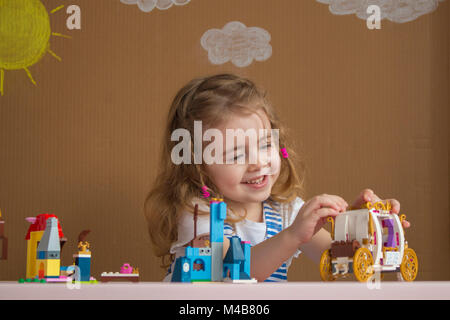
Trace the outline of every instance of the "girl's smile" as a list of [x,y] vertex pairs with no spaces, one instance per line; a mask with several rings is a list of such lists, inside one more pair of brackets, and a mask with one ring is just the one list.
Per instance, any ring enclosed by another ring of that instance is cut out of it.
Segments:
[[263,175],[249,180],[242,182],[241,183],[249,187],[250,188],[257,189],[261,189],[267,186],[268,184],[268,175]]

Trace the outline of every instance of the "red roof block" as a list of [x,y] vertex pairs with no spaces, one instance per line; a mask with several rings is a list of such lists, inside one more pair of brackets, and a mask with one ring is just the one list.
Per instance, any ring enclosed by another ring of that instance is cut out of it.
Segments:
[[59,237],[60,239],[64,237],[64,235],[57,216],[52,214],[40,214],[36,216],[36,219],[34,223],[30,225],[25,240],[29,240],[30,238],[30,232],[39,231],[44,231],[46,227],[46,220],[49,218],[53,217],[58,219],[58,225]]

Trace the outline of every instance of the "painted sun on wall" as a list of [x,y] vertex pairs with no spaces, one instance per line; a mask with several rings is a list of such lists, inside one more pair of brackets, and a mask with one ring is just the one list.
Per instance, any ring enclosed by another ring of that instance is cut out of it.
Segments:
[[[59,33],[51,31],[49,14],[43,3],[39,0],[0,0],[0,94],[4,96],[5,70],[24,70],[33,85],[37,85],[29,69],[32,66],[38,62],[48,53],[57,60],[61,61],[60,57],[50,49],[50,37],[53,36],[67,38],[71,37]],[[64,4],[50,11],[50,15],[62,9]]]

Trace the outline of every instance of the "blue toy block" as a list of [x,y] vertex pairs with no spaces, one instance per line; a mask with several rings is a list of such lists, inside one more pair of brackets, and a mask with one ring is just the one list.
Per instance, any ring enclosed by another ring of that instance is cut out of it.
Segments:
[[90,281],[91,258],[91,257],[87,255],[86,256],[76,255],[75,256],[75,265],[79,266],[80,274],[80,281]]
[[228,272],[230,279],[235,280],[250,280],[250,242],[241,242],[241,239],[237,236],[233,236],[230,240],[230,246],[224,259],[224,277],[228,277]]
[[223,242],[223,235],[224,221],[226,218],[226,203],[222,201],[220,202],[212,201],[210,204],[210,242]]
[[200,281],[211,281],[211,248],[196,248],[186,247],[186,257],[190,258],[190,274],[191,282]]
[[190,259],[186,257],[180,257],[176,259],[176,260],[173,273],[172,276],[172,282],[191,282],[191,278],[190,274],[191,266]]
[[188,282],[207,281],[211,281],[211,249],[206,247],[207,248],[193,248],[189,246],[185,248],[185,256],[177,258],[176,260],[172,277],[172,282]]
[[230,240],[230,246],[224,259],[224,263],[231,264],[236,264],[236,263],[240,264],[240,262],[245,260],[245,257],[243,249],[241,245],[241,241],[239,237],[237,236],[232,236]]
[[[251,246],[250,242],[245,241],[242,241],[241,244],[244,255],[244,260],[245,261],[241,262],[241,269],[240,267],[241,275],[241,279],[250,279],[250,275],[251,255]],[[246,274],[247,276],[246,278],[242,278],[242,273]]]
[[211,281],[223,281],[223,239],[224,221],[226,218],[226,203],[220,200],[216,201],[210,201],[210,229],[211,257]]

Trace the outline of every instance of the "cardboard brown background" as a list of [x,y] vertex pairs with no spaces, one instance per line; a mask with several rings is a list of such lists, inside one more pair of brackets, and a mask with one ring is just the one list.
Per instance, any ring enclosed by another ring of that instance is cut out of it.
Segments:
[[[143,202],[155,176],[163,124],[169,104],[176,91],[193,77],[222,72],[233,72],[250,78],[269,91],[269,98],[297,141],[296,150],[303,155],[307,165],[307,198],[320,193],[339,194],[350,202],[363,187],[373,188],[380,196],[398,199],[412,226],[406,233],[410,246],[416,250],[420,263],[419,280],[449,280],[449,135],[449,1],[441,3],[436,11],[408,23],[398,24],[383,20],[381,30],[368,30],[364,22],[353,15],[335,17],[326,6],[315,1],[282,0],[192,0],[189,4],[164,11],[155,10],[147,14],[118,0],[75,1],[44,0],[48,11],[62,4],[79,4],[82,15],[82,29],[70,31],[65,28],[66,13],[62,10],[50,16],[53,31],[70,35],[72,39],[52,38],[50,48],[63,59],[60,63],[48,54],[30,69],[38,87],[31,84],[24,71],[5,71],[5,95],[0,98],[0,203],[9,239],[9,260],[0,262],[0,280],[17,280],[25,275],[27,217],[47,212],[58,215],[68,241],[62,253],[62,265],[71,265],[78,234],[82,229],[92,229],[89,238],[93,253],[93,276],[98,277],[102,271],[117,271],[125,261],[139,267],[143,280],[159,281],[165,273],[152,255],[142,210]],[[273,56],[263,62],[254,62],[247,68],[238,68],[229,63],[219,66],[211,65],[199,41],[207,29],[221,28],[231,20],[263,28],[272,35]],[[320,280],[318,266],[301,256],[290,268],[289,280]]]

